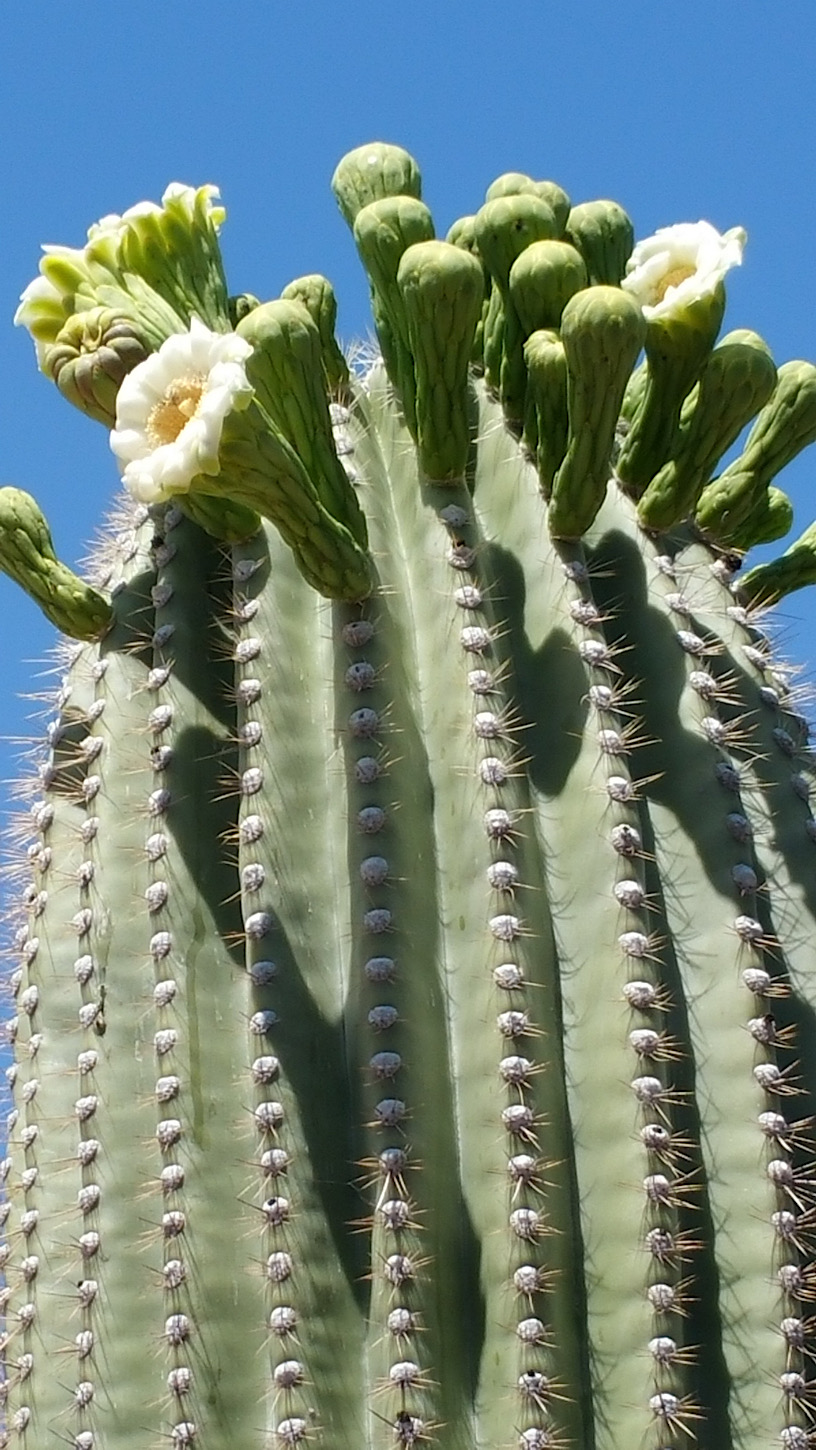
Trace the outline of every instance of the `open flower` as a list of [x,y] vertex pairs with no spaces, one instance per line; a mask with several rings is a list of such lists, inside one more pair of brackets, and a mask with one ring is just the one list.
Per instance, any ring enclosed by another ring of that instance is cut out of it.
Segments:
[[110,213],[103,217],[88,229],[88,241],[92,243],[102,237],[112,237],[118,241],[130,227],[138,226],[140,219],[147,217],[161,217],[171,208],[192,222],[197,213],[211,222],[215,230],[219,230],[225,216],[224,208],[215,204],[221,197],[218,186],[207,184],[199,188],[179,182],[172,182],[164,190],[161,206],[151,201],[141,201],[126,209],[122,214]]
[[205,319],[211,326],[229,325],[228,298],[217,234],[225,217],[218,188],[208,183],[198,188],[174,181],[165,189],[161,204],[142,200],[119,214],[109,213],[90,226],[84,246],[44,245],[39,276],[25,288],[13,321],[29,330],[37,347],[38,361],[42,364],[43,344],[52,343],[74,314],[102,306],[112,308],[129,320],[149,351],[154,351],[169,337],[180,332],[193,316]]
[[731,268],[741,264],[746,235],[744,228],[736,227],[721,235],[710,223],[702,220],[696,223],[682,223],[662,229],[637,244],[627,265],[627,273],[621,284],[640,304],[647,320],[672,316],[700,297],[713,293]]
[[253,394],[244,365],[252,350],[250,344],[234,333],[213,333],[194,316],[188,333],[172,335],[162,346],[123,379],[116,401],[116,425],[110,436],[111,448],[117,457],[125,486],[139,501],[150,504],[188,490],[195,475],[219,473],[219,448],[224,421],[231,411],[247,407]]

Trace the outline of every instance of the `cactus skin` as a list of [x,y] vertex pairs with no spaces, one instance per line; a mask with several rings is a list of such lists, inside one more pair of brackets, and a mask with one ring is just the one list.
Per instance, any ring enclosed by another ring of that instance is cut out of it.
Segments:
[[[750,609],[816,576],[811,530],[779,562],[749,571],[735,595],[725,557],[688,521],[656,537],[607,466],[630,377],[645,323],[630,296],[604,283],[574,294],[557,331],[536,331],[526,343],[538,471],[485,380],[464,377],[466,330],[437,362],[440,327],[406,326],[421,446],[408,427],[399,374],[378,362],[327,405],[334,451],[366,521],[357,538],[324,509],[314,568],[285,533],[313,527],[327,469],[326,435],[303,424],[326,347],[297,298],[240,309],[266,427],[248,431],[251,409],[227,418],[218,476],[211,528],[233,526],[234,489],[282,492],[282,532],[266,521],[226,545],[172,504],[119,507],[97,565],[111,624],[100,641],[68,646],[46,754],[17,831],[28,880],[12,950],[13,1110],[3,1177],[6,1442],[24,1449],[149,1450],[161,1443],[190,1450],[381,1450],[429,1444],[444,1450],[693,1450],[808,1450],[813,1419],[816,998],[813,773],[805,723]],[[435,366],[470,422],[464,479],[429,483],[421,434]],[[446,257],[449,244],[425,241],[402,255],[402,298]],[[460,265],[469,325],[477,319],[481,263],[461,248]],[[362,573],[361,598],[324,597],[324,569]],[[675,425],[693,417],[692,380],[666,403]],[[282,323],[296,325],[304,350],[276,350]],[[353,153],[376,158],[394,176],[392,147]]]

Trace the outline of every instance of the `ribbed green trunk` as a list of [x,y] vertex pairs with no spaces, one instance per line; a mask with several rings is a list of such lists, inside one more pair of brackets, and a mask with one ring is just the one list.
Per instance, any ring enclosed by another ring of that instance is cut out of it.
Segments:
[[[730,587],[725,552],[686,520],[660,536],[642,530],[637,489],[622,486],[608,463],[616,408],[646,323],[576,222],[592,284],[563,308],[570,394],[524,399],[526,447],[518,443],[519,317],[506,318],[507,278],[484,311],[514,408],[464,367],[474,345],[473,268],[461,268],[471,318],[434,393],[434,372],[454,312],[393,321],[399,297],[432,313],[448,244],[419,242],[411,271],[384,246],[373,274],[377,324],[399,342],[400,388],[417,387],[406,411],[380,363],[352,383],[335,371],[330,422],[337,460],[318,435],[331,491],[297,437],[317,427],[314,388],[260,396],[265,453],[229,414],[229,505],[211,483],[190,498],[208,533],[174,504],[129,505],[116,516],[102,565],[114,623],[99,641],[70,647],[43,766],[18,831],[31,874],[15,944],[14,1101],[4,1173],[7,1439],[33,1450],[151,1450],[156,1444],[223,1450],[309,1445],[344,1450],[435,1444],[442,1450],[770,1450],[808,1450],[813,1425],[816,1046],[816,838],[806,726],[762,633]],[[511,174],[489,204],[503,212],[538,185],[528,241],[564,226],[564,192]],[[635,395],[623,407],[640,467],[654,437],[655,386],[641,435]],[[35,589],[9,523],[5,560],[49,608],[47,546]],[[254,366],[260,368],[278,312],[233,304],[253,322]],[[398,231],[386,192],[356,173],[355,195]],[[263,500],[264,468],[286,536],[246,512]],[[344,563],[324,598],[309,583],[335,545]],[[428,458],[460,459],[445,483],[428,477]],[[91,605],[79,590],[60,606],[72,621]],[[419,204],[410,167],[399,184]],[[560,367],[541,386],[568,387]],[[371,581],[357,601],[349,577]]]

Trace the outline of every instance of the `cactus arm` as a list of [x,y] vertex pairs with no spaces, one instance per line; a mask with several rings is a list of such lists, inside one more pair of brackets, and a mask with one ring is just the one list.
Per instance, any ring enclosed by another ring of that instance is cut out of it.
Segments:
[[93,639],[104,633],[112,621],[111,607],[107,600],[57,559],[48,526],[35,500],[22,490],[8,486],[0,488],[0,569],[19,584],[35,601],[49,620],[66,634],[77,639]]
[[719,458],[726,452],[746,424],[769,399],[776,380],[776,371],[767,346],[756,334],[743,331],[729,334],[713,349],[701,375],[693,408],[681,425],[671,459],[648,485],[639,504],[639,516],[645,528],[658,530],[670,528],[693,512],[702,491]]
[[620,288],[594,287],[575,294],[564,310],[561,332],[568,372],[569,439],[566,455],[554,477],[548,519],[553,537],[580,538],[590,525],[605,497],[618,416],[625,386],[642,344],[645,325],[639,308]]
[[465,473],[471,441],[471,414],[468,369],[483,299],[483,273],[479,262],[467,252],[448,243],[436,241],[415,244],[404,252],[396,278],[406,315],[416,383],[417,423],[417,444],[422,470],[435,482],[460,479]]

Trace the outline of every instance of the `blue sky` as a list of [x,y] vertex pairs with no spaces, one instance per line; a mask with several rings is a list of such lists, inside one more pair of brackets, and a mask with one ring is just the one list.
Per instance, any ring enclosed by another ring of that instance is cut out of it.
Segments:
[[[728,326],[752,326],[766,337],[777,359],[816,357],[816,153],[812,104],[816,54],[816,4],[802,0],[686,0],[681,7],[662,0],[508,0],[489,6],[481,0],[413,0],[400,7],[365,1],[302,0],[286,7],[275,0],[128,0],[122,3],[4,0],[0,12],[0,174],[5,201],[0,279],[0,480],[35,492],[48,514],[61,557],[77,562],[118,484],[104,429],[77,414],[37,372],[28,336],[10,325],[18,294],[36,272],[40,242],[82,243],[89,222],[144,198],[158,199],[169,180],[219,183],[229,215],[222,237],[232,289],[273,296],[294,276],[316,270],[331,276],[341,300],[340,333],[348,341],[368,327],[367,291],[353,246],[329,193],[330,174],[343,152],[372,138],[400,142],[418,158],[438,231],[479,205],[490,179],[509,168],[560,181],[576,201],[607,195],[626,205],[641,236],[673,221],[706,218],[721,228],[742,224],[750,235],[743,268],[730,278]],[[19,700],[54,637],[32,604],[0,575],[0,736],[26,735],[26,704]],[[816,590],[795,596],[783,606],[779,626],[786,654],[816,666]],[[813,458],[804,456],[783,479],[795,502],[797,533],[816,516]],[[1,744],[0,780],[12,774],[12,752]]]

